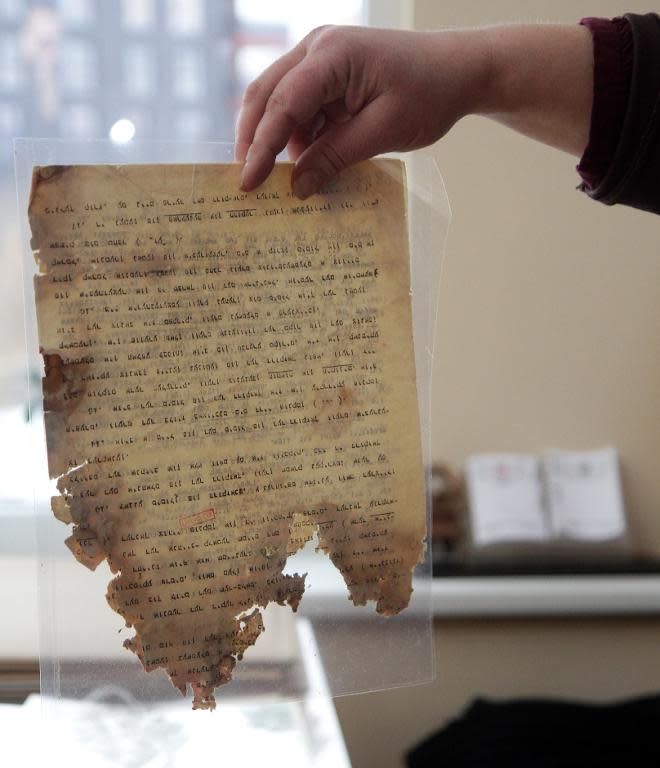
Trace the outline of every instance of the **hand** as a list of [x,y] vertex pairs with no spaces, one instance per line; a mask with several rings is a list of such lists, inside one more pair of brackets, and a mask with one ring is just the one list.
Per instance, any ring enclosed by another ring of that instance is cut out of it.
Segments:
[[345,167],[383,152],[408,150],[426,146],[443,136],[462,116],[477,109],[489,76],[489,52],[478,32],[460,31],[425,33],[380,30],[356,27],[323,27],[315,30],[250,84],[245,93],[236,128],[236,159],[244,164],[240,188],[250,190],[262,183],[271,171],[278,153],[287,147],[290,158],[296,161],[292,178],[293,192],[302,199],[316,192]]

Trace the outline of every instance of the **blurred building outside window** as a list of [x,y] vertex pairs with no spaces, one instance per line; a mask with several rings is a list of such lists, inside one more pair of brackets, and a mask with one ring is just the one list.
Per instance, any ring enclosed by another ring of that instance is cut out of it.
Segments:
[[172,36],[179,37],[191,37],[202,34],[206,23],[206,13],[207,9],[203,0],[167,0],[167,24],[168,30]]
[[95,22],[96,4],[95,0],[58,0],[55,5],[55,9],[64,24],[70,25],[74,27],[79,26],[91,25]]
[[144,101],[148,100],[150,95],[154,92],[157,83],[153,49],[151,45],[139,41],[139,43],[128,43],[122,64],[123,78],[123,85],[129,98]]
[[155,0],[121,0],[120,16],[125,29],[136,33],[148,30],[154,23],[156,17]]
[[176,45],[172,59],[172,90],[175,100],[180,101],[194,102],[199,101],[201,95],[206,92],[206,74],[203,56],[195,47],[190,46],[182,47]]

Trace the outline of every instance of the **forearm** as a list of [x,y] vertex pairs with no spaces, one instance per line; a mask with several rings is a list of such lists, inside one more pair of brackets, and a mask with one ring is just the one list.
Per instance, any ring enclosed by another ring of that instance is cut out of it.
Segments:
[[593,45],[590,31],[582,26],[535,25],[494,27],[475,31],[477,42],[474,54],[489,60],[489,77],[478,87],[478,99],[471,111],[485,115],[527,136],[577,156],[582,154],[588,142],[593,95]]

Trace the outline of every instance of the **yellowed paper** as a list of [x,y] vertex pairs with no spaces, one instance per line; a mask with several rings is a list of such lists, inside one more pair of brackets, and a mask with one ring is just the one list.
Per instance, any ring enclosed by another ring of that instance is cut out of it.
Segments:
[[195,708],[213,708],[215,687],[231,679],[233,667],[264,629],[260,610],[273,601],[296,609],[305,589],[305,575],[284,575],[287,558],[314,537],[342,575],[354,605],[375,601],[378,613],[394,615],[409,605],[413,567],[424,557],[425,501],[413,354],[404,170],[399,162],[379,159],[350,170],[322,194],[302,202],[290,195],[290,165],[279,165],[259,191],[240,193],[236,165],[54,166],[35,168],[29,210],[38,275],[35,280],[40,345],[45,367],[43,386],[49,469],[61,493],[51,501],[54,516],[74,527],[67,543],[78,560],[93,569],[106,558],[114,574],[106,599],[136,632],[126,643],[149,671],[162,666],[182,693],[191,685]]

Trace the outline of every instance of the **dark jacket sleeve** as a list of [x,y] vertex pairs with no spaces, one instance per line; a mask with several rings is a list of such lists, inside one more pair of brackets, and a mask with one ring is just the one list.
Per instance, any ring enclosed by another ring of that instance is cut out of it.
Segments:
[[652,13],[644,15],[629,14],[625,16],[632,28],[634,46],[632,75],[626,112],[618,144],[609,168],[603,179],[594,189],[586,190],[591,197],[609,205],[623,204],[660,214],[660,17]]

